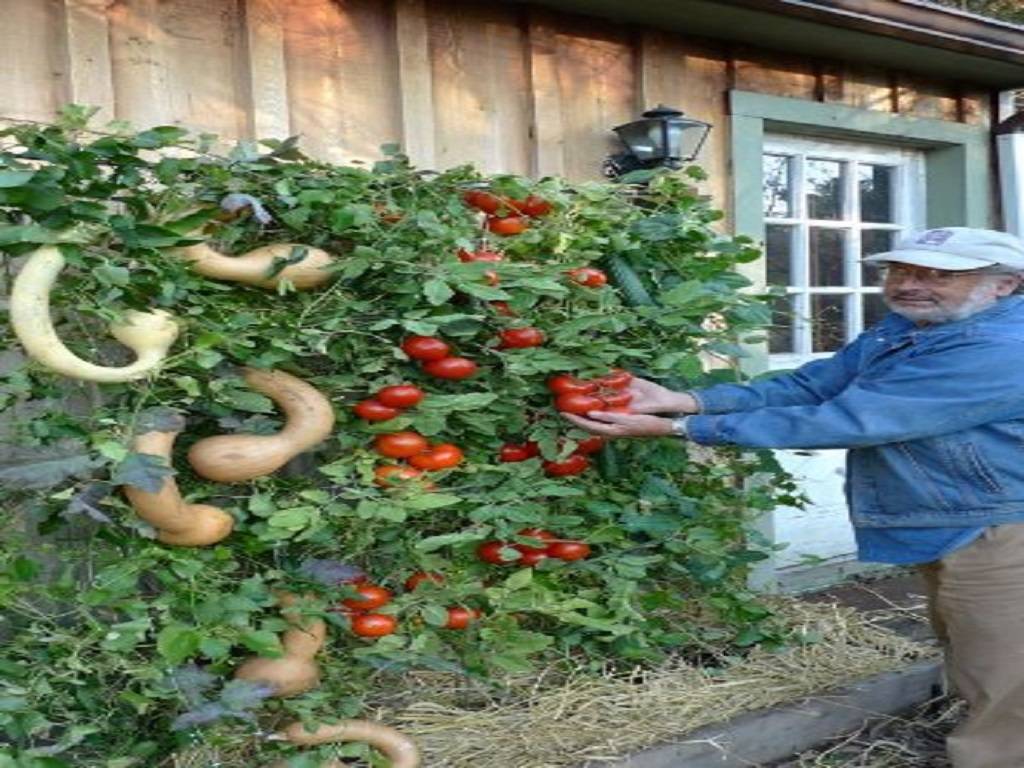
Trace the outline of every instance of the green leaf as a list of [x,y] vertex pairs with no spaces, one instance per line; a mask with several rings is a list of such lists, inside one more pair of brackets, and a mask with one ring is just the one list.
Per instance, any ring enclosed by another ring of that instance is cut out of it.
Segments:
[[443,281],[436,278],[431,278],[424,283],[422,291],[424,295],[430,304],[437,306],[445,303],[454,295],[454,291]]
[[195,628],[181,624],[172,624],[161,630],[157,637],[157,651],[170,665],[178,665],[195,654],[199,650],[201,635]]
[[420,615],[427,624],[437,627],[442,627],[447,623],[448,617],[448,613],[446,609],[440,606],[431,604],[424,606],[420,609]]
[[533,581],[533,568],[523,568],[514,573],[505,580],[504,585],[507,588],[513,590],[523,589],[530,586]]
[[259,630],[251,629],[243,633],[239,639],[242,645],[260,656],[275,658],[281,657],[284,653],[278,634],[267,630]]
[[163,485],[165,478],[173,476],[177,473],[167,462],[166,458],[161,456],[133,452],[128,454],[126,458],[118,464],[111,476],[111,482],[117,485],[130,485],[143,491],[157,494]]
[[8,188],[21,186],[28,182],[34,176],[36,172],[32,170],[0,170],[0,188]]
[[423,410],[434,410],[446,412],[471,411],[483,409],[495,402],[497,395],[489,392],[477,392],[452,395],[429,394],[417,407]]
[[432,536],[420,539],[414,547],[421,552],[433,552],[443,547],[450,546],[472,541],[480,541],[480,533],[466,531]]
[[461,497],[449,494],[430,492],[414,496],[403,502],[405,507],[417,510],[427,510],[440,508],[453,505],[462,501]]

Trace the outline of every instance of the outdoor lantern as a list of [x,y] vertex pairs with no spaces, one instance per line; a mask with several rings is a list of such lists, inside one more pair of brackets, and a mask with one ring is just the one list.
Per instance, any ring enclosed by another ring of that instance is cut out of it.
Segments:
[[655,108],[644,112],[641,119],[613,128],[629,151],[609,156],[604,163],[606,176],[616,177],[634,170],[664,167],[675,169],[681,168],[684,162],[692,161],[698,154],[711,128],[710,124],[684,116],[683,112],[660,104]]

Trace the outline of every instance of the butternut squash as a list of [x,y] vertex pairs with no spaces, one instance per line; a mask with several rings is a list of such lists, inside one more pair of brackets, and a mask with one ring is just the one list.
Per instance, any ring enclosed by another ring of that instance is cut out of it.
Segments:
[[326,623],[321,619],[302,617],[295,611],[288,609],[296,603],[297,597],[291,593],[283,592],[278,595],[278,602],[283,608],[282,613],[292,626],[280,637],[285,656],[275,658],[253,657],[242,663],[235,671],[235,678],[268,684],[273,688],[273,697],[287,697],[297,695],[316,687],[320,680],[319,666],[314,658],[325,642],[326,636]]
[[292,375],[279,370],[263,370],[247,368],[243,372],[243,378],[252,389],[271,398],[286,416],[286,426],[276,435],[221,435],[202,439],[193,445],[188,454],[188,459],[196,473],[205,478],[224,483],[242,482],[274,472],[294,457],[325,439],[331,432],[335,419],[330,401],[314,387]]
[[[382,753],[390,762],[391,768],[417,768],[420,764],[419,750],[413,741],[396,729],[380,723],[364,720],[345,720],[333,725],[322,725],[312,732],[307,731],[300,721],[293,722],[273,738],[287,741],[300,746],[315,746],[328,743],[354,741],[367,743]],[[341,767],[342,763],[335,761],[328,761],[321,768],[330,768]],[[277,762],[271,768],[285,768],[287,763]]]
[[[282,243],[263,246],[237,256],[231,256],[220,253],[205,243],[173,249],[173,254],[190,262],[194,270],[202,275],[216,279],[239,282],[263,288],[275,288],[285,278],[299,291],[316,287],[330,279],[331,273],[328,269],[335,259],[325,251],[313,247],[288,243]],[[279,272],[273,273],[277,263],[292,261],[297,249],[305,249],[305,253],[301,260],[283,267]]]
[[50,292],[66,261],[57,246],[43,246],[32,253],[15,279],[10,296],[10,320],[16,335],[30,357],[51,370],[76,379],[100,382],[123,382],[143,378],[158,368],[178,336],[178,327],[172,315],[162,310],[142,312],[132,310],[125,313],[123,321],[111,325],[110,330],[116,339],[134,351],[137,358],[134,363],[121,367],[99,366],[79,358],[64,345],[54,329],[50,313]]
[[[212,505],[184,503],[173,477],[166,477],[158,492],[148,492],[131,485],[125,485],[122,490],[139,516],[158,529],[158,541],[177,546],[207,546],[226,538],[232,531],[234,520],[229,514]],[[138,453],[159,456],[169,464],[173,445],[177,436],[184,428],[184,418],[179,414],[164,418],[164,423],[145,430],[134,438],[133,449]]]

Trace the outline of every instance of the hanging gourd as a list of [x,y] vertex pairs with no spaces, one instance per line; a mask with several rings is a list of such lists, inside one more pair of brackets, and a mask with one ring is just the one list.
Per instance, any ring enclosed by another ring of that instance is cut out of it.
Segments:
[[173,254],[189,262],[196,272],[210,278],[243,283],[264,288],[275,288],[283,280],[287,280],[298,290],[314,288],[329,280],[332,274],[329,268],[335,259],[325,251],[310,246],[287,243],[266,245],[236,256],[223,255],[204,242],[196,245],[172,249]]
[[253,657],[242,663],[235,671],[235,678],[269,685],[273,690],[271,696],[286,697],[302,694],[320,684],[319,665],[314,659],[326,640],[326,623],[320,619],[299,616],[295,610],[289,610],[297,601],[296,595],[283,592],[278,595],[278,602],[283,608],[282,613],[292,626],[282,634],[280,641],[285,654],[278,658]]
[[188,459],[196,473],[207,479],[226,483],[241,482],[272,473],[296,456],[321,442],[331,433],[335,418],[330,401],[314,387],[292,375],[278,370],[263,370],[246,368],[242,377],[252,389],[267,396],[276,403],[286,417],[286,424],[279,433],[272,435],[221,435],[202,439],[193,445],[188,454]]
[[[300,746],[315,746],[336,742],[361,742],[366,743],[378,750],[388,759],[391,768],[417,768],[420,764],[420,753],[414,742],[395,728],[379,723],[365,720],[345,720],[335,725],[322,725],[312,732],[306,730],[301,721],[293,722],[281,732],[270,738],[277,740],[285,740]],[[322,768],[343,768],[343,763],[331,760],[323,764]],[[273,764],[270,768],[287,768],[287,763],[283,761]]]
[[[138,515],[156,528],[158,541],[179,546],[207,546],[226,538],[232,531],[234,520],[230,515],[217,507],[204,504],[190,504],[183,501],[173,476],[164,477],[158,492],[149,492],[132,485],[124,485],[123,491]],[[173,412],[155,410],[141,416],[144,425],[134,439],[133,450],[137,453],[159,457],[170,466],[172,448],[178,434],[184,429],[185,421],[183,415]]]
[[81,359],[66,347],[55,331],[50,312],[50,294],[57,277],[65,266],[65,260],[57,246],[44,246],[31,253],[15,279],[11,290],[9,311],[12,328],[30,357],[50,370],[75,379],[107,383],[128,381],[145,377],[161,365],[178,334],[178,327],[172,315],[162,310],[143,312],[132,310],[124,312],[123,320],[110,324],[110,332],[117,340],[134,351],[137,358],[133,364],[120,367],[100,366]]

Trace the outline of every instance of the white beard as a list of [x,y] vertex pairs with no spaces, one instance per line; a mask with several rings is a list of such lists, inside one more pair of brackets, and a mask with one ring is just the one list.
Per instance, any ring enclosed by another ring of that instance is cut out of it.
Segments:
[[936,306],[914,307],[904,306],[885,300],[888,307],[894,312],[916,323],[941,323],[961,320],[987,308],[996,302],[998,298],[991,295],[988,281],[983,281],[978,283],[958,306],[950,308],[945,308]]

